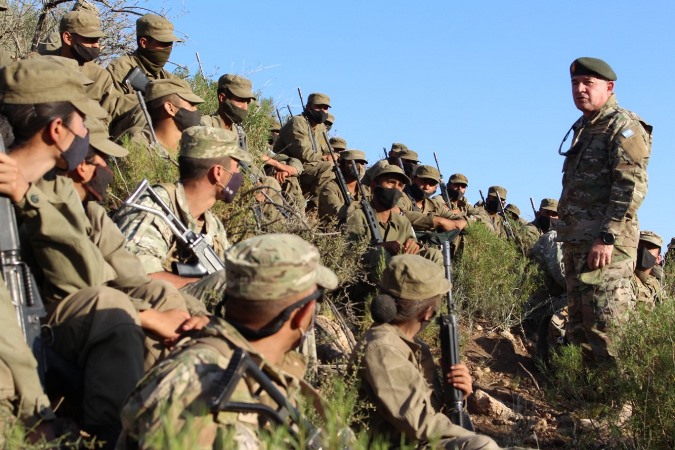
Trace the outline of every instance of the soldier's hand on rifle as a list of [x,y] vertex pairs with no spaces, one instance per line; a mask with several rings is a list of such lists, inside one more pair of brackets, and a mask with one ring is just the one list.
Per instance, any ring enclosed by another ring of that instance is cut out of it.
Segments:
[[451,371],[447,375],[447,382],[451,384],[456,388],[462,391],[464,395],[464,398],[472,394],[472,379],[469,371],[467,366],[463,363],[460,363],[455,365],[451,366]]
[[24,178],[18,167],[16,161],[5,153],[0,153],[0,194],[3,194],[9,197],[14,203],[18,203],[24,198],[26,193],[29,188],[29,184]]

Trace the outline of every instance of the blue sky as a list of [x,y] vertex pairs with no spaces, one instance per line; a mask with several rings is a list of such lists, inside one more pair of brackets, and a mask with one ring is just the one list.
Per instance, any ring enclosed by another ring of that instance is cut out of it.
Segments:
[[619,104],[634,111],[654,127],[652,156],[649,165],[649,193],[639,212],[641,227],[658,232],[667,243],[674,234],[675,210],[667,199],[672,198],[675,136],[672,87],[661,82],[673,75],[673,58],[675,2],[663,1],[628,2],[624,1],[433,1],[423,2],[348,1],[318,2],[249,0],[245,2],[153,0],[147,3],[166,12],[187,41],[174,49],[171,60],[197,71],[195,52],[199,52],[205,73],[215,78],[226,72],[248,76],[265,97],[272,97],[281,108],[289,104],[296,114],[301,110],[295,89],[301,87],[305,96],[314,91],[330,94],[336,121],[332,134],[346,138],[350,147],[365,150],[371,163],[381,158],[382,148],[401,141],[419,153],[424,164],[434,164],[432,152],[437,152],[446,181],[451,173],[462,172],[469,177],[468,197],[473,201],[479,200],[478,190],[496,184],[508,188],[508,201],[518,205],[526,218],[532,218],[529,198],[560,197],[562,157],[556,153],[561,140],[579,114],[572,103],[568,67],[577,56],[592,56],[605,59],[619,75],[615,90]]

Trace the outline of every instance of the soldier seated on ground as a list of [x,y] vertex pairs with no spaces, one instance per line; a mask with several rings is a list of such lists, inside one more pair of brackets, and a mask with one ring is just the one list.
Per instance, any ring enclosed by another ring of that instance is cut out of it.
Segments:
[[389,164],[398,166],[403,168],[405,173],[409,178],[412,177],[414,170],[419,161],[419,157],[417,153],[409,149],[405,144],[399,143],[392,143],[391,148],[387,155],[387,157],[379,161],[368,169],[362,179],[362,180],[365,185],[369,185],[372,180],[372,174],[379,166]]
[[[227,286],[225,290],[226,302],[225,320],[216,319],[193,338],[182,342],[171,355],[148,374],[130,397],[122,413],[124,430],[117,449],[151,449],[162,441],[162,432],[169,430],[178,435],[189,425],[197,441],[186,445],[197,448],[259,448],[262,431],[273,428],[273,422],[262,413],[241,413],[236,410],[213,410],[213,398],[224,392],[229,380],[222,380],[235,351],[242,348],[283,395],[296,407],[300,397],[310,395],[309,402],[318,405],[322,402],[302,378],[307,368],[301,356],[295,351],[313,325],[317,301],[321,300],[324,290],[337,287],[336,274],[320,264],[319,250],[297,236],[285,234],[268,234],[254,237],[233,246],[226,254]],[[260,384],[250,372],[244,371],[228,400],[266,406],[275,405],[267,391],[259,392]]]
[[535,219],[527,224],[525,228],[527,235],[527,239],[532,247],[539,237],[543,234],[554,228],[559,218],[557,211],[558,201],[551,198],[544,198],[540,203],[539,209],[535,214]]
[[[223,223],[210,210],[217,200],[232,202],[242,182],[242,176],[239,171],[239,161],[250,162],[250,155],[240,150],[235,133],[223,129],[199,126],[186,129],[183,134],[180,153],[178,157],[180,180],[173,184],[165,183],[154,187],[158,194],[185,226],[194,232],[203,235],[221,259],[229,245]],[[201,278],[193,276],[184,276],[174,273],[172,263],[194,264],[196,259],[192,251],[179,241],[163,219],[152,213],[126,208],[116,219],[121,230],[128,240],[126,248],[139,257],[146,271],[151,278],[167,281],[184,293],[192,295],[209,305],[218,296],[225,282],[225,273],[221,270]],[[160,207],[147,195],[140,203],[156,209]]]
[[[477,207],[482,206],[486,212],[496,235],[504,239],[508,239],[507,225],[505,225],[503,216],[501,214],[506,205],[507,190],[500,186],[491,186],[488,190],[488,194],[485,203],[480,202],[475,205]],[[501,199],[501,203],[500,205],[499,199]]]
[[[336,179],[332,180],[326,184],[320,192],[318,213],[320,218],[328,222],[333,221],[339,224],[345,223],[349,212],[357,206],[357,202],[361,201],[361,194],[359,191],[356,178],[367,164],[365,153],[359,150],[348,150],[340,152],[339,158],[339,168],[345,180],[347,189],[352,199],[352,204],[348,206]],[[358,172],[356,175],[352,169],[352,162],[354,162]]]
[[[400,213],[396,205],[403,194],[402,189],[410,180],[398,166],[387,165],[379,167],[377,171],[372,174],[373,178],[370,188],[372,198],[370,203],[374,212],[376,225],[383,240],[380,244],[374,244],[366,255],[369,267],[373,269],[379,264],[379,260],[383,257],[387,260],[392,256],[402,253],[420,254],[442,266],[442,255],[436,248],[423,249],[415,237],[414,231],[410,222],[405,216]],[[355,241],[365,240],[371,242],[373,241],[373,234],[370,229],[366,215],[362,208],[356,208],[348,216],[345,231],[349,239]]]
[[374,299],[371,308],[374,324],[366,332],[355,348],[349,364],[360,382],[359,397],[375,407],[364,409],[365,423],[372,439],[384,438],[384,442],[396,447],[404,443],[417,448],[424,448],[433,443],[434,448],[481,450],[499,449],[498,445],[489,437],[479,435],[452,423],[443,411],[443,384],[450,383],[468,397],[472,392],[472,381],[467,367],[462,363],[452,366],[451,371],[438,380],[430,348],[416,337],[440,310],[441,296],[452,288],[442,269],[417,255],[399,255],[392,258],[383,273],[380,283],[380,295]]

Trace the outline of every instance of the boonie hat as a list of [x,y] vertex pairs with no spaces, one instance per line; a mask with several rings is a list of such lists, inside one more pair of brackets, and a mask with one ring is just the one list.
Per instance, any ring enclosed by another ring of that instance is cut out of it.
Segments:
[[91,38],[100,38],[105,35],[101,28],[101,21],[97,15],[86,11],[71,11],[64,15],[60,22],[60,32],[62,33],[66,31],[77,34],[84,37]]
[[203,126],[194,126],[186,129],[182,132],[180,143],[179,157],[185,157],[201,159],[214,158],[230,157],[238,161],[243,161],[248,163],[252,162],[251,155],[247,152],[240,149],[238,135],[235,131],[218,128]]
[[145,92],[145,101],[149,102],[158,98],[171,94],[175,94],[184,100],[192,104],[197,104],[204,103],[204,100],[193,92],[189,84],[184,80],[176,78],[170,79],[162,79],[152,80],[146,85]]
[[446,293],[451,289],[451,284],[445,277],[444,271],[436,264],[418,255],[404,254],[392,257],[383,272],[380,283],[380,289],[384,292],[396,297],[411,300],[423,300]]
[[137,37],[148,36],[160,42],[183,42],[174,33],[174,26],[169,20],[157,15],[149,13],[142,16],[136,22],[136,33]]
[[326,289],[333,289],[337,287],[338,281],[334,272],[321,264],[318,249],[298,236],[289,234],[264,234],[243,241],[233,246],[226,252],[225,261],[227,280],[226,293],[233,297],[246,300],[265,300],[272,301],[282,299],[306,291],[315,284]]
[[256,99],[252,91],[252,82],[246,78],[238,75],[228,74],[224,74],[219,78],[217,88],[219,91],[224,90],[228,90],[235,96],[244,99]]

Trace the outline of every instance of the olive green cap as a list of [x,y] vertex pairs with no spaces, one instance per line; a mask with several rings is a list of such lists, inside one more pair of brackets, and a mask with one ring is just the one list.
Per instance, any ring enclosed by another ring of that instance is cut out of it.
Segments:
[[406,184],[410,184],[410,180],[408,177],[398,165],[387,164],[383,164],[380,166],[373,166],[373,172],[370,178],[374,181],[376,181],[378,177],[385,175],[392,174],[396,174],[400,180]]
[[66,31],[77,34],[84,37],[91,38],[100,38],[105,35],[102,30],[101,22],[98,16],[89,12],[83,11],[72,11],[65,14],[60,21],[60,32],[62,33]]
[[397,153],[401,151],[401,150],[405,150],[407,151],[409,150],[407,146],[405,144],[401,143],[392,143],[390,151],[394,153]]
[[515,205],[513,204],[509,204],[503,209],[506,211],[510,212],[514,214],[518,217],[520,217],[521,213],[520,209]]
[[[60,56],[56,55],[39,55],[35,56],[43,60],[55,63],[61,66],[62,70],[64,69],[70,71],[73,75],[77,77],[84,86],[88,86],[94,83],[94,81],[88,77],[82,72],[80,71],[78,62],[74,59]],[[34,56],[27,56],[27,58],[31,58]]]
[[342,151],[346,149],[347,147],[347,142],[345,139],[338,137],[332,137],[328,140],[330,145],[334,150]]
[[278,120],[274,120],[271,127],[270,126],[270,131],[275,132],[273,131],[279,132],[281,128],[281,125]]
[[174,26],[169,20],[157,15],[148,13],[136,20],[136,32],[137,38],[144,36],[148,36],[160,42],[183,42],[174,33]]
[[435,167],[427,165],[420,165],[416,167],[414,174],[415,177],[434,180],[436,183],[440,183],[440,172]]
[[558,200],[550,198],[545,198],[541,200],[539,209],[542,210],[542,209],[551,211],[557,213],[558,204]]
[[598,77],[607,80],[614,81],[618,79],[613,69],[604,61],[598,58],[586,57],[582,57],[573,61],[570,67],[570,75],[571,77],[575,76],[586,75]]
[[238,161],[243,161],[248,163],[252,162],[251,155],[239,147],[239,140],[238,135],[235,131],[218,128],[203,126],[194,126],[186,129],[182,132],[180,144],[179,157],[187,157],[200,159],[230,157]]
[[460,184],[464,184],[468,186],[468,178],[464,175],[460,173],[450,175],[449,184],[454,183]]
[[419,158],[418,154],[414,151],[404,146],[404,147],[394,150],[390,152],[392,156],[406,160],[412,161],[419,162]]
[[360,150],[352,149],[350,150],[341,151],[339,156],[341,160],[362,162],[367,164],[366,156],[365,152]]
[[128,150],[110,140],[109,137],[108,129],[104,123],[100,120],[92,117],[87,117],[85,122],[86,126],[89,131],[89,142],[91,147],[100,152],[113,157],[124,157],[128,155]]
[[[52,58],[41,57],[13,62],[0,70],[0,93],[1,101],[8,104],[33,104],[57,102],[69,102],[79,111],[85,115],[98,118],[105,118],[109,115],[99,104],[88,97],[84,90],[83,80],[87,79],[79,71],[66,69],[69,65],[55,62]],[[61,61],[68,58],[60,58]]]
[[317,248],[300,237],[292,234],[264,234],[243,241],[231,247],[225,254],[225,261],[227,280],[226,292],[229,296],[246,300],[266,300],[271,301],[284,299],[308,290],[314,285],[327,289],[335,289],[339,282],[333,271],[320,264],[320,255]]
[[405,254],[395,256],[390,260],[383,272],[380,283],[380,289],[384,292],[396,297],[411,300],[424,300],[447,293],[451,289],[451,284],[446,278],[443,270],[437,264],[418,255]]
[[652,244],[660,249],[663,244],[663,240],[660,236],[655,233],[651,231],[641,231],[639,239],[640,242]]
[[194,105],[197,104],[204,103],[204,100],[193,92],[190,86],[185,80],[177,78],[172,78],[170,79],[163,79],[151,80],[147,85],[145,91],[145,101],[149,102],[158,98],[171,94],[175,94],[184,100]]
[[308,98],[307,103],[307,105],[326,105],[331,108],[330,102],[330,98],[328,95],[320,93],[311,93]]
[[328,111],[326,120],[323,122],[330,125],[334,124],[335,120],[335,118],[333,114],[329,112]]
[[71,10],[74,11],[85,11],[94,14],[98,16],[100,14],[100,10],[93,4],[88,2],[87,0],[77,0],[73,6]]
[[505,200],[507,195],[507,191],[504,187],[498,186],[490,186],[488,190],[488,196],[492,196],[497,197],[497,193],[498,193],[501,200]]
[[235,96],[244,99],[255,99],[252,89],[252,81],[242,76],[231,74],[224,74],[219,78],[217,87],[218,91],[224,90],[228,90]]

